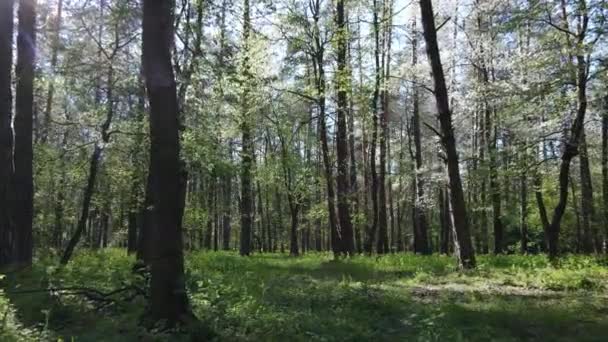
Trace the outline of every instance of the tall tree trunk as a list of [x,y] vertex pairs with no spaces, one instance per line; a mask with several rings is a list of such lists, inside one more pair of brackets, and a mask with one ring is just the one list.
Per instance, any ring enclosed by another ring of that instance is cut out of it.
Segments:
[[[353,86],[352,82],[349,86],[350,94],[350,108],[348,112],[348,137],[350,165],[349,175],[350,177],[350,194],[352,202],[352,207],[353,213],[358,213],[360,209],[358,184],[357,179],[357,168],[355,140],[355,115],[354,104],[355,100],[353,94]],[[353,225],[354,236],[355,240],[355,249],[357,253],[362,253],[363,249],[361,237],[361,229],[360,225]],[[350,52],[349,57],[353,55]],[[349,53],[350,51],[350,44],[349,46]]]
[[12,120],[12,94],[13,30],[14,0],[5,0],[0,2],[0,266],[9,264],[11,261],[13,234],[13,229],[14,225],[11,216],[11,180],[13,173],[13,135],[11,126]]
[[371,179],[372,217],[372,223],[367,232],[366,243],[364,247],[366,253],[371,254],[373,244],[375,240],[379,224],[379,205],[378,200],[379,182],[376,164],[376,143],[378,139],[378,128],[380,93],[381,70],[380,63],[380,44],[379,9],[378,0],[373,0],[373,19],[374,41],[375,80],[372,105],[373,109],[372,113],[373,117],[372,134],[372,139],[370,143],[370,171]]
[[[423,205],[424,195],[424,180],[422,176],[423,165],[422,156],[421,133],[419,102],[419,91],[417,85],[413,84],[413,106],[412,129],[415,150],[414,154],[415,166],[415,191],[414,214],[415,225],[414,244],[414,253],[431,254],[428,241],[428,224]],[[415,23],[416,21],[414,18],[412,31],[413,29],[414,34],[412,41],[412,64],[415,68],[417,64],[418,52],[418,42]]]
[[335,193],[332,167],[330,159],[327,135],[326,114],[326,96],[325,92],[326,86],[326,80],[324,66],[324,47],[321,41],[322,37],[320,31],[319,24],[321,13],[320,0],[314,0],[312,6],[314,24],[313,31],[314,47],[313,66],[315,78],[315,84],[317,92],[318,118],[318,124],[322,158],[324,169],[326,184],[328,213],[330,230],[330,239],[331,247],[335,255],[340,254],[340,242],[338,220],[336,216]]
[[30,265],[32,261],[33,245],[32,226],[33,216],[33,92],[35,53],[36,49],[35,36],[36,0],[20,0],[18,14],[19,22],[18,27],[16,75],[17,79],[16,92],[16,110],[14,122],[14,174],[13,178],[14,194],[14,206],[13,211],[17,241],[15,246],[17,250],[15,256],[17,262]]
[[382,57],[382,79],[383,84],[381,93],[380,138],[379,146],[380,150],[380,168],[378,180],[378,206],[379,210],[378,215],[378,230],[377,253],[382,254],[389,252],[388,243],[388,230],[386,184],[387,156],[388,124],[389,102],[389,91],[387,90],[388,80],[390,77],[390,50],[391,46],[392,6],[391,0],[385,0],[383,4],[383,16],[382,20],[384,28],[383,32]]
[[349,72],[347,69],[347,53],[348,31],[346,27],[344,0],[337,0],[335,21],[337,30],[337,73],[336,77],[337,81],[337,107],[336,111],[337,121],[337,137],[336,141],[337,149],[337,175],[336,177],[337,189],[338,212],[340,231],[340,245],[339,254],[346,255],[352,255],[354,252],[354,239],[349,207],[349,195],[348,160],[348,146],[346,120],[348,109],[348,98],[347,93],[350,86],[350,81]]
[[253,220],[253,211],[252,204],[253,200],[252,177],[251,171],[253,164],[253,157],[254,151],[250,120],[249,115],[250,96],[249,81],[250,77],[249,44],[249,40],[251,31],[250,10],[250,5],[249,0],[244,0],[243,11],[243,45],[242,49],[244,54],[242,65],[242,72],[247,82],[243,86],[241,97],[241,126],[242,140],[241,163],[241,235],[240,254],[244,256],[250,255],[251,251],[251,240]]
[[451,210],[451,216],[454,232],[455,251],[458,259],[459,266],[465,268],[475,268],[475,254],[472,245],[464,196],[459,167],[459,162],[454,131],[452,124],[452,115],[449,105],[446,85],[438,47],[432,4],[431,0],[420,0],[421,15],[427,52],[433,75],[434,85],[434,92],[441,129],[441,141],[446,154]]
[[150,134],[151,142],[150,151],[151,191],[150,195],[153,205],[153,222],[151,238],[154,254],[150,261],[151,269],[150,314],[154,320],[164,320],[170,327],[191,317],[185,285],[182,243],[182,220],[184,205],[185,176],[180,159],[180,153],[178,108],[175,79],[171,62],[171,49],[173,37],[173,4],[167,1],[144,0],[143,19],[143,65],[150,106]]

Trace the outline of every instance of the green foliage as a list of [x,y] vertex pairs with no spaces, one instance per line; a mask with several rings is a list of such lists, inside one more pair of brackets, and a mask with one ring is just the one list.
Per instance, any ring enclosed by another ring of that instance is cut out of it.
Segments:
[[[478,270],[461,273],[456,270],[452,257],[434,255],[427,257],[405,254],[388,255],[376,258],[361,256],[335,262],[327,253],[314,253],[298,258],[272,254],[242,258],[228,252],[206,253],[199,252],[186,256],[187,285],[194,312],[201,319],[204,337],[214,335],[217,341],[342,341],[346,340],[487,341],[549,340],[554,341],[602,341],[608,324],[605,314],[608,273],[605,260],[584,256],[566,256],[555,269],[545,256],[480,256]],[[0,334],[1,341],[69,340],[82,341],[131,341],[136,340],[165,341],[188,340],[188,332],[155,333],[136,328],[146,304],[140,299],[115,305],[98,312],[80,296],[43,293],[17,294],[19,290],[67,287],[87,287],[108,291],[139,280],[130,272],[134,260],[117,248],[101,252],[81,252],[67,267],[60,269],[49,259],[41,259],[32,270],[13,274],[1,282],[6,291],[0,294],[0,311],[3,325]]]

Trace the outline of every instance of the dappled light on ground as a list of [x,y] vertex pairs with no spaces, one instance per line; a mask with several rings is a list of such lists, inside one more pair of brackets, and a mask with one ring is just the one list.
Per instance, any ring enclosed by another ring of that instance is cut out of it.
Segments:
[[[276,254],[243,258],[231,253],[195,253],[187,256],[186,283],[194,311],[201,320],[205,335],[219,341],[362,341],[366,340],[383,341],[412,340],[429,341],[522,341],[603,341],[608,330],[608,271],[601,261],[592,257],[575,256],[564,258],[559,269],[553,268],[543,256],[519,256],[481,257],[479,270],[458,273],[451,258],[442,256],[390,255],[378,258],[357,257],[334,262],[329,254],[310,254],[298,259]],[[4,316],[2,338],[8,341],[61,338],[65,340],[86,341],[189,340],[192,331],[162,333],[136,328],[145,307],[144,296],[116,296],[116,301],[102,307],[92,298],[76,293],[43,290],[67,288],[91,288],[106,293],[129,284],[145,287],[144,280],[132,274],[133,261],[121,250],[110,250],[103,252],[82,252],[65,269],[59,269],[50,261],[40,260],[32,270],[8,275],[2,282],[4,293],[0,298],[0,307]]]

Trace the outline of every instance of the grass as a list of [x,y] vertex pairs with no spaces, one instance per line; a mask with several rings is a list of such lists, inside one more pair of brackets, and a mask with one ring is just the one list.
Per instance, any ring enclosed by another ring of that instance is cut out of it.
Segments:
[[[242,258],[234,254],[196,252],[186,258],[187,284],[193,309],[202,322],[198,340],[212,336],[219,341],[495,341],[605,341],[608,334],[608,269],[604,260],[583,256],[568,256],[563,259],[559,268],[553,268],[544,256],[480,256],[478,269],[463,273],[456,271],[452,258],[441,256],[422,257],[409,254],[391,255],[377,258],[357,257],[342,261],[332,261],[330,254],[311,254],[298,258],[275,254]],[[80,296],[52,295],[47,292],[16,293],[25,289],[83,286],[108,291],[139,280],[131,274],[132,259],[126,256],[123,250],[110,250],[99,252],[81,252],[66,269],[59,270],[51,260],[38,260],[33,269],[9,275],[0,283],[6,292],[0,294],[0,341],[60,340],[67,341],[162,341],[191,340],[187,332],[161,335],[137,327],[146,304],[143,299],[122,303],[97,312]]]

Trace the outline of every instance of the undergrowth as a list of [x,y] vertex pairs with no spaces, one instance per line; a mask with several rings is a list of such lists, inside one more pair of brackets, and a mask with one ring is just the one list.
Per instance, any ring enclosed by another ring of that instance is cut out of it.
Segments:
[[[335,262],[329,253],[313,253],[297,258],[276,254],[259,254],[245,259],[229,252],[195,252],[186,257],[187,285],[193,310],[206,328],[214,332],[215,341],[368,341],[460,341],[541,341],[604,341],[608,330],[608,270],[605,259],[587,256],[565,256],[556,269],[543,255],[523,256],[479,256],[477,270],[458,272],[451,257],[398,254],[376,257],[360,256]],[[137,341],[190,340],[188,332],[161,335],[138,327],[147,302],[143,297],[136,297],[128,301],[117,301],[99,310],[86,296],[44,289],[83,287],[105,292],[129,285],[145,286],[132,272],[134,260],[119,249],[80,252],[67,267],[59,269],[54,259],[40,258],[30,270],[7,275],[0,283],[4,290],[0,294],[0,341]]]

